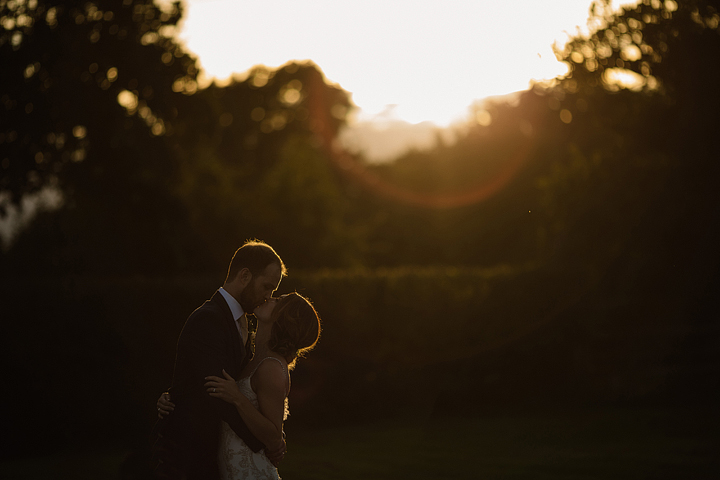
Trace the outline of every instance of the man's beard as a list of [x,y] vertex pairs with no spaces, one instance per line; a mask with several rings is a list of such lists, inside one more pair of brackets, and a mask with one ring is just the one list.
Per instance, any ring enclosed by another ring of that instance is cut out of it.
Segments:
[[245,313],[252,313],[259,303],[256,298],[254,294],[255,290],[255,280],[253,279],[243,290],[240,294],[239,302],[242,308]]

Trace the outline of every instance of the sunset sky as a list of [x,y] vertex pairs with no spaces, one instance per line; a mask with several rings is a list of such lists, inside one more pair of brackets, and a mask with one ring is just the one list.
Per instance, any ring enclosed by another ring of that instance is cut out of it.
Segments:
[[[308,0],[304,1],[274,0],[184,0],[187,9],[177,37],[198,57],[206,78],[226,79],[261,64],[274,68],[292,60],[312,60],[323,70],[328,80],[351,92],[353,100],[360,109],[357,119],[390,118],[415,123],[429,120],[441,127],[466,117],[469,105],[479,99],[527,89],[532,81],[549,79],[567,72],[565,65],[556,60],[551,45],[563,42],[579,28],[586,30],[590,0],[555,0],[548,2],[533,0],[434,0]],[[616,0],[613,5],[636,3]]]

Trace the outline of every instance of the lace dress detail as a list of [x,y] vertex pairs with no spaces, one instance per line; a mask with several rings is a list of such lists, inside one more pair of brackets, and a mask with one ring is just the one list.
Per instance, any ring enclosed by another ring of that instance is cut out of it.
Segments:
[[[276,468],[264,454],[264,450],[253,452],[237,434],[225,422],[221,422],[221,429],[218,456],[220,474],[221,480],[276,480],[280,479]],[[279,359],[272,357],[267,357],[258,364],[249,376],[237,381],[241,393],[251,401],[255,408],[259,409],[257,397],[251,386],[251,379],[258,367],[267,359],[273,359],[282,365],[284,373],[287,374],[285,367]],[[287,397],[285,403],[284,421],[289,414]]]

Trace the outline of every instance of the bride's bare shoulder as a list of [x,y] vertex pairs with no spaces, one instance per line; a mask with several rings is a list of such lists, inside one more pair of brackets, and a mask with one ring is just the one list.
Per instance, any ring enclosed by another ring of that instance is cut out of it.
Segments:
[[253,379],[258,386],[262,385],[262,387],[281,390],[287,392],[289,383],[289,375],[287,367],[287,363],[283,360],[275,357],[268,357],[260,362],[257,368]]

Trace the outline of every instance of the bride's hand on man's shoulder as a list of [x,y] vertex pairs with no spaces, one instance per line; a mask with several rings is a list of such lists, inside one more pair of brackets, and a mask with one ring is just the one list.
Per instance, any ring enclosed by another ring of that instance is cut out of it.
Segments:
[[167,415],[168,415],[174,410],[175,404],[170,401],[170,396],[169,392],[163,392],[157,401],[158,418],[163,419]]
[[229,403],[236,403],[242,395],[235,380],[223,369],[222,373],[224,378],[213,376],[204,377],[206,381],[205,386],[209,395],[216,398],[219,398]]

